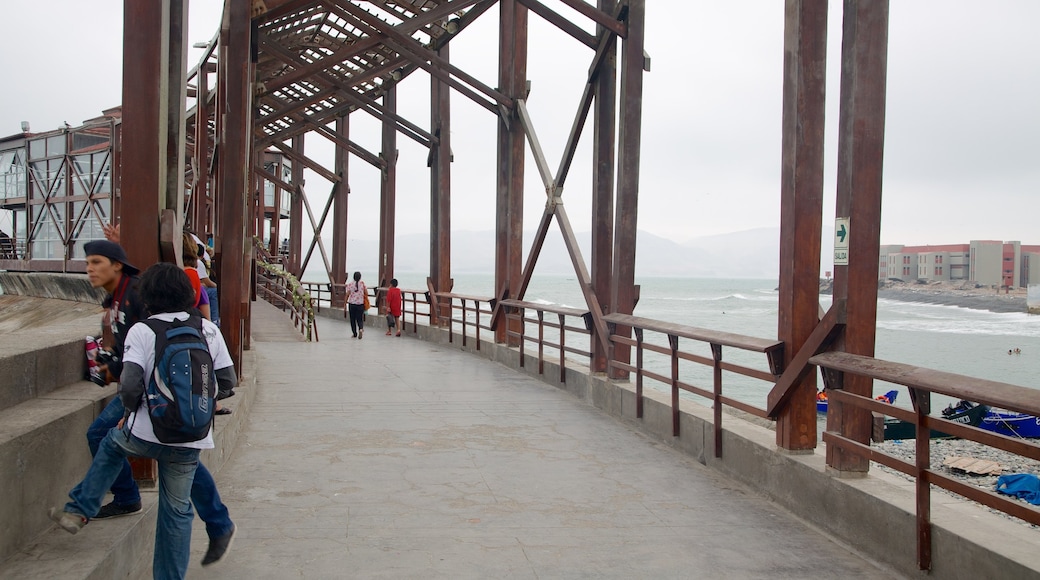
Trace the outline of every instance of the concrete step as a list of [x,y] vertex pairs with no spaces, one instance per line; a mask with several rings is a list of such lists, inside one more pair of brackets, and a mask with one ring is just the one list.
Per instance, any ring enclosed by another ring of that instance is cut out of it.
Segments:
[[90,466],[90,456],[85,437],[86,429],[115,392],[115,387],[99,388],[91,382],[80,381],[0,411],[0,489],[4,489],[4,500],[0,504],[0,555],[0,561],[16,553],[25,542],[53,526],[46,515],[46,508],[59,503]]

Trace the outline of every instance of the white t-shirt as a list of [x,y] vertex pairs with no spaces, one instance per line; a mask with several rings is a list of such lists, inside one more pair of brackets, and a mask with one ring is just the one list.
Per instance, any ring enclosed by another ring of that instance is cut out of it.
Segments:
[[[135,363],[144,370],[144,380],[148,382],[153,372],[155,361],[155,333],[145,324],[138,323],[131,327],[125,339],[123,359],[124,363]],[[138,407],[127,420],[131,423],[131,433],[141,440],[173,446],[201,449],[213,448],[212,428],[204,439],[197,441],[177,444],[160,442],[155,436],[149,415],[146,401],[143,396]],[[210,321],[202,319],[203,331],[216,370],[234,366],[229,351],[219,329]],[[170,322],[177,320],[187,320],[188,314],[183,312],[154,315],[149,318]]]

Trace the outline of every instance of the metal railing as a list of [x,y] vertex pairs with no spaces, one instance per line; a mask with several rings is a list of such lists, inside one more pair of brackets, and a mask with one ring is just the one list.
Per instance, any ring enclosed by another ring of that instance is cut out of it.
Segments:
[[[847,405],[915,424],[915,462],[911,463],[829,430],[823,433],[823,441],[840,449],[866,458],[913,477],[916,491],[917,549],[918,567],[923,570],[931,569],[930,490],[933,485],[1035,525],[1040,525],[1040,510],[985,489],[972,486],[953,479],[932,468],[930,464],[930,438],[932,429],[1035,460],[1040,460],[1040,446],[1029,441],[1009,437],[960,423],[929,415],[931,394],[935,393],[1036,416],[1040,415],[1040,390],[840,352],[825,352],[810,358],[809,362],[822,368],[828,391],[828,414],[841,412],[841,405]],[[913,410],[903,409],[843,390],[844,374],[851,374],[909,387]]]
[[[520,368],[525,366],[525,342],[527,341],[526,328],[527,322],[537,326],[537,337],[535,341],[537,345],[538,373],[544,375],[545,347],[556,349],[558,353],[559,379],[561,383],[566,383],[566,354],[570,353],[584,357],[587,366],[593,355],[590,351],[567,345],[566,339],[568,331],[591,338],[591,321],[589,311],[574,308],[558,307],[516,300],[504,300],[499,304],[506,308],[505,313],[507,321],[516,321],[519,331],[512,330],[513,325],[507,323],[506,335],[518,340]],[[567,325],[567,316],[581,318],[583,322],[581,327]],[[546,338],[545,329],[555,330],[558,342],[551,342],[551,338]],[[546,313],[556,315],[557,321],[546,320]],[[534,311],[536,318],[531,318],[527,316],[527,311]]]
[[318,342],[318,334],[314,311],[315,307],[314,300],[309,294],[286,273],[281,273],[273,269],[267,270],[258,263],[256,270],[256,289],[257,295],[290,315],[295,327],[299,329],[305,340]]
[[[639,419],[643,416],[643,387],[644,377],[669,385],[671,393],[673,436],[680,434],[680,391],[685,391],[710,399],[714,409],[715,457],[722,457],[722,406],[726,405],[762,418],[769,417],[765,410],[724,395],[722,382],[723,370],[768,382],[774,383],[782,372],[783,342],[663,322],[651,319],[621,314],[608,314],[603,319],[608,323],[609,339],[611,347],[608,363],[609,368],[636,374],[636,414]],[[711,367],[713,371],[713,383],[711,391],[680,380],[680,360],[688,361]],[[765,353],[769,372],[723,361],[723,346],[752,352]],[[644,364],[644,356],[647,351],[669,357],[671,373],[667,376],[647,370]],[[709,344],[712,355],[711,359],[680,349],[680,338]],[[617,344],[635,347],[636,362],[617,360],[615,353]],[[667,347],[645,341],[644,334],[648,331],[664,334],[669,342]],[[618,327],[627,327],[632,329],[636,339],[617,333]]]
[[[449,293],[435,293],[436,309],[447,307],[451,314],[447,316],[441,315],[436,316],[438,323],[447,326],[450,343],[454,342],[454,329],[456,324],[461,326],[461,337],[463,347],[467,346],[468,335],[468,328],[473,327],[476,344],[476,350],[480,351],[480,336],[481,330],[492,331],[490,324],[494,305],[494,299],[490,297],[468,295]],[[471,321],[469,314],[474,315]],[[480,307],[483,303],[485,308]],[[482,314],[484,319],[482,324]]]

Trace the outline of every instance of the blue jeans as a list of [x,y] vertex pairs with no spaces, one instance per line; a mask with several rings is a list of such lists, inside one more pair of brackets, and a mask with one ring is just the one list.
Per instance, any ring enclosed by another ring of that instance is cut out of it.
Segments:
[[[190,494],[192,502],[200,517],[206,524],[207,532],[210,538],[222,536],[230,532],[233,527],[227,507],[223,504],[212,476],[206,467],[199,462]],[[100,443],[123,416],[124,406],[117,395],[105,408],[88,429],[87,434],[88,443],[92,456],[96,456]],[[114,504],[122,506],[136,503],[141,501],[139,489],[133,478],[129,462],[123,460],[123,466],[111,488]]]
[[[124,414],[124,406],[118,396],[115,396],[89,427],[86,434],[88,444],[92,457],[96,456],[101,442],[112,428],[116,426]],[[133,478],[129,462],[124,460],[120,471],[111,488],[114,497],[113,502],[117,505],[124,506],[134,504],[141,501],[139,489]]]
[[210,301],[210,306],[211,320],[215,325],[220,326],[219,305],[218,295],[216,287],[206,287],[206,291]]
[[153,561],[153,578],[159,580],[184,579],[188,567],[193,514],[189,497],[198,462],[199,450],[165,445],[144,441],[130,434],[128,426],[121,430],[111,429],[99,445],[97,453],[85,477],[69,494],[70,500],[63,510],[90,518],[97,514],[104,496],[115,480],[129,454],[157,459],[159,468],[159,503]]

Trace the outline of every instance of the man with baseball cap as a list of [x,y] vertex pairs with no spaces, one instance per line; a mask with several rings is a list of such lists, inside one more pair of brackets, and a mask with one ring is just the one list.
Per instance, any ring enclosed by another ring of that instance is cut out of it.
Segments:
[[[125,336],[131,326],[147,316],[144,304],[137,292],[137,280],[138,268],[129,263],[125,252],[121,246],[108,240],[96,240],[85,244],[87,275],[92,287],[105,289],[107,295],[102,304],[105,309],[102,322],[102,345],[107,354],[104,358],[108,363],[97,367],[106,384],[117,381],[122,371],[122,356]],[[124,461],[123,468],[111,489],[114,497],[112,502],[102,507],[96,518],[115,517],[137,513],[142,510],[141,497],[128,462]],[[119,398],[115,397],[89,427],[86,434],[91,454],[96,455],[100,443],[111,429],[123,417],[124,407]]]

